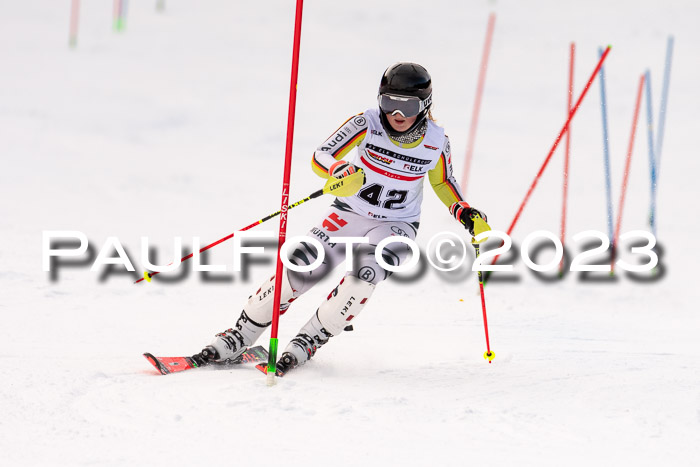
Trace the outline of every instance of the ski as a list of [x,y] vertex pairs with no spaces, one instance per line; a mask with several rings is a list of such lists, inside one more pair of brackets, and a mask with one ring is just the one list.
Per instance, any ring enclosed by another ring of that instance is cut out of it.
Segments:
[[[275,373],[277,377],[282,377],[291,370],[298,366],[297,359],[292,354],[285,352],[277,363]],[[256,364],[256,368],[267,375],[268,369],[268,365],[265,363]]]
[[[267,369],[268,365],[264,363],[260,363],[256,365],[256,368],[265,374],[267,374]],[[279,377],[283,377],[286,373],[281,371],[278,367],[276,371],[276,376]]]
[[[156,357],[149,353],[143,353],[144,357],[163,375],[174,373],[201,367],[190,357]],[[264,361],[268,361],[268,352],[263,346],[256,346],[248,349],[234,361],[217,363],[211,363],[205,366],[220,368],[226,368],[237,365]]]

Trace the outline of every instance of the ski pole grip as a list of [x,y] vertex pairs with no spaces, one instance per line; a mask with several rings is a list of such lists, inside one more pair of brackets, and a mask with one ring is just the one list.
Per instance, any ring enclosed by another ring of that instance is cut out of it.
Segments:
[[[482,233],[491,230],[490,226],[489,226],[479,214],[475,214],[472,218],[474,225],[473,229],[475,237]],[[486,237],[478,241],[475,240],[475,238],[472,238],[472,243],[482,243],[489,239]]]
[[323,189],[323,194],[332,194],[338,197],[346,197],[351,196],[358,192],[364,183],[365,179],[364,172],[360,169],[354,173],[339,179],[332,177],[326,183]]

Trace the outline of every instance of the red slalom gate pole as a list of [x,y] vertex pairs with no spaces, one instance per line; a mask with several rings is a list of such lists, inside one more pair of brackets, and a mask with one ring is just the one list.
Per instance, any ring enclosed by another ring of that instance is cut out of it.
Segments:
[[496,13],[491,13],[489,17],[485,41],[483,50],[475,100],[471,119],[465,163],[461,184],[462,189],[465,195],[473,152],[477,127],[480,108],[488,62],[495,23]]
[[299,56],[302,20],[303,0],[297,0],[296,7],[292,64],[286,145],[284,173],[282,191],[278,249],[274,290],[273,313],[269,351],[269,357],[267,369],[267,385],[275,385],[277,352],[278,346],[278,327],[280,312],[282,273],[284,272],[280,252],[286,238],[287,220],[287,208],[289,200],[289,191],[293,141],[298,73]]
[[[562,246],[564,246],[565,240],[568,191],[570,152],[570,143],[571,127],[570,123],[566,131],[565,152],[563,187],[563,196],[562,213],[560,235]],[[568,87],[567,110],[567,115],[571,112],[571,108],[573,95],[573,80],[574,70],[575,44],[573,41],[570,46],[569,78]],[[563,275],[564,260],[562,256],[562,260],[560,263],[560,275]]]
[[71,5],[71,11],[69,33],[69,46],[74,48],[77,44],[78,25],[79,13],[79,0],[72,0]]
[[118,19],[119,19],[121,7],[121,0],[113,0],[113,27],[116,31],[117,29]]
[[[570,123],[577,111],[583,99],[587,93],[591,85],[598,73],[604,61],[611,50],[611,46],[608,46],[600,58],[596,67],[587,82],[583,90],[576,103],[572,109],[564,125],[560,131],[555,141],[531,185],[516,214],[506,234],[510,236],[524,208],[539,180],[547,166],[559,143],[563,135],[568,129]],[[496,255],[490,264],[495,264],[500,255]]]
[[642,91],[644,86],[645,76],[643,73],[640,79],[638,91],[636,98],[635,108],[634,112],[630,139],[626,159],[619,205],[614,237],[612,243],[611,268],[611,274],[614,273],[615,253],[618,241],[626,192],[633,149],[639,112],[641,104]]

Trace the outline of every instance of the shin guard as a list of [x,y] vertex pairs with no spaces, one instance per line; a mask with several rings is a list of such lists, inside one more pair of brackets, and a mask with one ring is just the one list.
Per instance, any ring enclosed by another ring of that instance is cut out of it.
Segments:
[[321,346],[328,342],[330,337],[340,334],[361,311],[374,290],[375,285],[361,280],[353,276],[346,276],[341,282],[331,293],[326,300],[285,349],[284,353],[290,353],[294,355],[299,364],[303,364],[312,357]]
[[375,285],[369,282],[366,282],[352,275],[348,275],[343,278],[340,283],[329,295],[324,303],[322,303],[317,312],[318,319],[324,328],[333,336],[340,334],[361,311],[375,289]]
[[[266,327],[270,325],[272,320],[274,295],[275,277],[274,274],[269,280],[262,284],[255,294],[251,295],[243,310],[248,316],[252,320]],[[283,273],[282,282],[282,287],[280,303],[280,315],[284,314],[288,308],[290,304],[296,298],[295,293],[290,284],[286,268]]]

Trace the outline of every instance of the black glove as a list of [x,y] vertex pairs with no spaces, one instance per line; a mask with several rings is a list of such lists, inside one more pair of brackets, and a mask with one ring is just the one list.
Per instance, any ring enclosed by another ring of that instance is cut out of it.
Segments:
[[462,223],[472,236],[474,236],[474,223],[472,219],[476,216],[481,217],[487,223],[487,218],[484,213],[472,207],[465,201],[460,201],[454,203],[450,208],[450,213],[461,223]]

